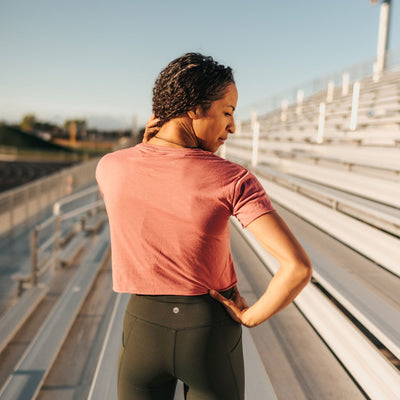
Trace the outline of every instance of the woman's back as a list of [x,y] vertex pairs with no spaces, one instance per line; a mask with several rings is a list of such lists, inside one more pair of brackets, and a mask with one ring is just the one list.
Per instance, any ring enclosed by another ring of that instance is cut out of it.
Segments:
[[210,287],[224,290],[235,285],[237,281],[230,252],[228,219],[234,214],[244,226],[260,215],[272,209],[263,189],[246,169],[201,149],[173,148],[141,144],[135,147],[107,155],[100,161],[96,175],[105,200],[110,221],[113,250],[113,278],[115,290],[146,294],[167,294],[194,295],[207,293]]

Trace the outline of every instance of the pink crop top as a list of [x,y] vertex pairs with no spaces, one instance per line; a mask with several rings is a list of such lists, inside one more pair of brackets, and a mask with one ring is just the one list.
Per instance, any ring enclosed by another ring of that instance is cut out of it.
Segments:
[[105,202],[110,226],[112,261],[113,289],[118,292],[157,295],[198,295],[207,293],[209,289],[225,290],[235,285],[237,281],[230,250],[230,235],[229,218],[234,215],[244,227],[261,215],[274,210],[263,188],[256,178],[245,168],[208,152],[198,149],[164,147],[142,143],[133,147],[107,154],[97,163],[96,178]]

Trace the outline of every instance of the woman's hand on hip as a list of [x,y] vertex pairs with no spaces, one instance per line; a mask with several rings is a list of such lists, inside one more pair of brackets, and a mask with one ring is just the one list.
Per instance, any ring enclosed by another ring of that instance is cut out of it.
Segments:
[[245,315],[246,312],[249,308],[244,298],[240,294],[236,285],[233,289],[232,298],[228,299],[221,295],[218,291],[212,290],[209,291],[210,296],[224,305],[226,309],[229,314],[235,321],[244,325],[249,326],[246,322]]

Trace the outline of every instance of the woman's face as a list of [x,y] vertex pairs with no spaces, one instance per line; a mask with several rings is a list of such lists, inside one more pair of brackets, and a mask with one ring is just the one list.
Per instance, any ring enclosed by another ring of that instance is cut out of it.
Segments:
[[223,97],[220,99],[213,102],[207,111],[198,110],[194,119],[193,117],[193,127],[194,131],[199,141],[200,147],[201,149],[215,153],[227,138],[229,133],[235,133],[235,127],[233,115],[236,108],[238,97],[238,93],[235,84],[231,83],[227,88]]

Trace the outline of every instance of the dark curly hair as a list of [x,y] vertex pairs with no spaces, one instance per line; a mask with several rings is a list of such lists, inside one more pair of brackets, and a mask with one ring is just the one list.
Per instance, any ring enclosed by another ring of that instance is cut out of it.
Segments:
[[213,60],[212,57],[203,55],[198,53],[188,53],[170,62],[167,67],[161,71],[155,83],[153,90],[153,111],[155,115],[160,121],[158,125],[161,126],[166,122],[173,118],[181,116],[188,111],[193,110],[198,106],[202,107],[205,112],[208,109],[213,101],[221,99],[224,95],[225,91],[229,84],[234,83],[233,73],[231,67],[226,67]]

